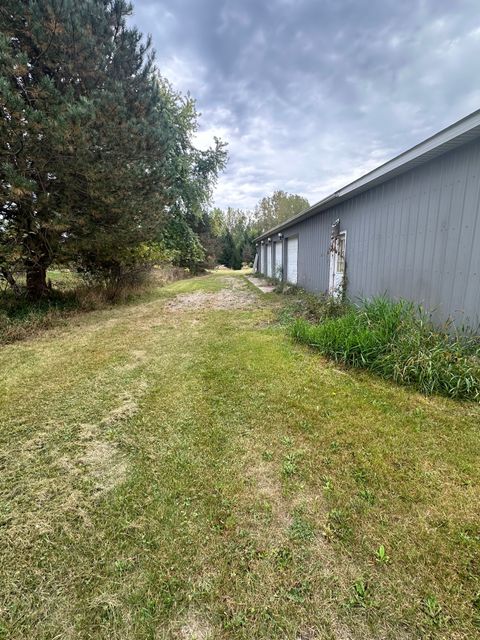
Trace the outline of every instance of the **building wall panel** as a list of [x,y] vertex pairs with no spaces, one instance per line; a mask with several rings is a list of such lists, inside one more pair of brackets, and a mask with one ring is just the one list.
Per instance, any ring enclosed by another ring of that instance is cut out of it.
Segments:
[[283,230],[285,238],[299,234],[298,284],[309,291],[322,292],[328,291],[330,233],[333,222],[339,217],[341,230],[347,230],[347,292],[352,299],[386,294],[394,298],[405,298],[423,305],[433,311],[437,321],[451,316],[458,323],[477,325],[480,320],[480,141],[477,140],[445,154],[304,221]]

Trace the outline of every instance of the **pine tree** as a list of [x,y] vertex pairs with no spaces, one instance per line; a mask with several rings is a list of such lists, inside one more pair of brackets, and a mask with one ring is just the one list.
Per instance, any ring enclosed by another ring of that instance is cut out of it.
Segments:
[[187,221],[198,218],[208,202],[212,186],[227,157],[222,144],[216,140],[215,148],[200,153],[191,142],[198,121],[193,100],[183,98],[157,73],[149,41],[125,22],[132,8],[125,0],[7,0],[0,10],[0,139],[0,273],[12,274],[13,268],[24,268],[27,275],[27,289],[32,299],[47,294],[46,269],[54,262],[72,263],[88,274],[119,277],[146,254],[145,245],[158,240],[171,217]]
[[223,248],[219,258],[220,263],[229,268],[232,268],[233,260],[234,262],[235,244],[231,232],[227,229],[224,235],[223,240]]
[[0,37],[0,94],[2,111],[0,122],[1,156],[1,192],[0,263],[6,272],[10,267],[22,265],[26,270],[28,291],[37,296],[46,292],[46,269],[53,259],[57,242],[65,230],[60,202],[50,185],[63,178],[55,169],[59,163],[57,159],[65,156],[65,139],[67,135],[68,93],[54,82],[55,70],[48,57],[52,48],[45,32],[40,32],[36,27],[38,18],[50,23],[52,32],[59,28],[48,12],[43,10],[42,6],[8,0],[1,10],[2,27]]

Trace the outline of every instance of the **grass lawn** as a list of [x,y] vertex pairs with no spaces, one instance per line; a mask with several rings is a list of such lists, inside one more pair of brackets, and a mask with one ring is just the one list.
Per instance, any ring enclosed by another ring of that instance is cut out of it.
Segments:
[[277,321],[280,296],[258,293],[240,275],[222,272],[172,284],[140,303],[74,316],[70,323],[0,351],[0,639],[231,639],[259,640],[480,638],[480,406],[441,398],[427,398],[362,372],[341,370],[309,350],[294,344]]

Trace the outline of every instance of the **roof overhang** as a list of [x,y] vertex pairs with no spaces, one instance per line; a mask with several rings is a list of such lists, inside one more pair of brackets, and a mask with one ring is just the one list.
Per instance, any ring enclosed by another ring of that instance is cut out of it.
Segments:
[[423,164],[447,152],[459,147],[480,137],[480,109],[460,120],[366,174],[327,197],[316,204],[263,233],[257,237],[256,241],[261,240],[267,237],[330,208],[413,168]]

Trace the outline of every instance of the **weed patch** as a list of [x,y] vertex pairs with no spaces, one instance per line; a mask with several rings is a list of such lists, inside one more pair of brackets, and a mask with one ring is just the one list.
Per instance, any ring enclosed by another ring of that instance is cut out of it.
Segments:
[[365,609],[372,605],[371,591],[368,584],[362,579],[357,579],[354,583],[351,589],[351,595],[348,601],[349,607]]
[[350,309],[350,305],[347,301],[324,294],[313,294],[297,287],[282,284],[277,287],[277,291],[284,294],[286,301],[282,308],[280,315],[280,319],[283,324],[291,322],[292,320],[301,318],[309,322],[316,323],[329,319],[341,317]]
[[301,543],[305,543],[310,541],[314,538],[315,532],[313,524],[308,520],[300,513],[295,513],[290,529],[290,538],[295,541]]
[[319,324],[313,324],[303,318],[296,319],[291,326],[291,334],[298,341],[317,349],[341,364],[368,369],[384,378],[415,387],[423,393],[429,395],[435,393],[459,399],[480,400],[480,342],[478,338],[458,335],[454,336],[436,329],[427,317],[407,302],[394,302],[384,298],[376,298],[357,307],[351,307],[340,317],[328,318]]

